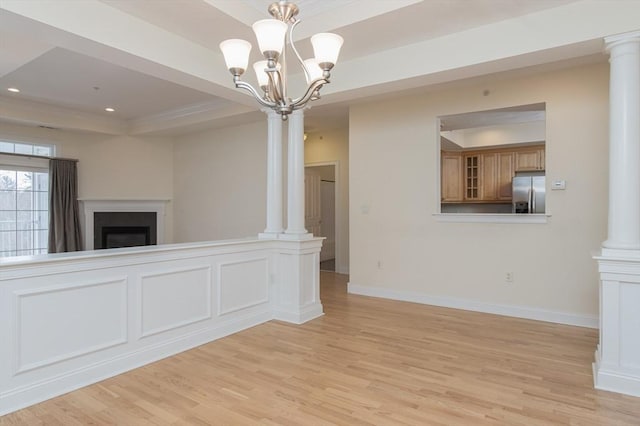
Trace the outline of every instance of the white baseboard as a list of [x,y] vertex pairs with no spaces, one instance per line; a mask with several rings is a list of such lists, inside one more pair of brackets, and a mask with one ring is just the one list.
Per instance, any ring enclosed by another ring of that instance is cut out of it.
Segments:
[[640,397],[640,371],[636,370],[633,375],[626,371],[617,371],[613,368],[605,368],[602,364],[599,355],[599,348],[595,353],[595,361],[592,365],[594,381],[594,388],[633,396]]
[[598,316],[581,315],[521,306],[495,304],[465,299],[437,296],[433,296],[426,294],[382,288],[357,285],[350,282],[348,286],[348,293],[376,297],[443,307],[473,311],[507,316],[590,328],[599,328]]
[[306,322],[324,315],[322,303],[314,303],[303,308],[299,311],[293,312],[289,311],[277,310],[274,311],[274,319],[289,322],[295,324],[302,324]]
[[349,274],[349,268],[347,267],[343,267],[337,266],[335,273],[347,275]]
[[144,347],[89,366],[81,366],[51,379],[36,383],[20,388],[12,389],[4,393],[0,393],[0,416],[75,390],[145,365],[154,362],[260,324],[272,320],[273,314],[269,311],[247,316],[224,322],[149,346]]

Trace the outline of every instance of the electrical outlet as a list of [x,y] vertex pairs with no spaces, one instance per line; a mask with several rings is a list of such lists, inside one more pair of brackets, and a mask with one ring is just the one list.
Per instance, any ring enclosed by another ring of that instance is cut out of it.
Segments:
[[506,272],[505,277],[505,282],[508,283],[513,283],[513,273],[511,272]]

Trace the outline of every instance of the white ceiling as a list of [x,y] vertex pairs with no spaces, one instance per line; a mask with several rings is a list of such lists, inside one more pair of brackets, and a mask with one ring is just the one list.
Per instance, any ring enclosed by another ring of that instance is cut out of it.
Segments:
[[[21,4],[19,0],[3,0],[0,5],[0,106],[9,110],[14,102],[47,105],[119,120],[151,133],[177,133],[207,126],[207,112],[212,126],[256,118],[257,104],[232,87],[231,75],[226,72],[218,48],[220,41],[233,37],[254,39],[250,26],[254,20],[269,17],[266,11],[271,0],[32,0]],[[574,0],[301,0],[296,2],[301,10],[297,44],[304,58],[311,55],[308,38],[313,32],[335,31],[345,37],[345,44],[334,72],[327,96],[306,113],[306,125],[309,130],[346,124],[349,102],[376,94],[397,90],[396,69],[403,64],[383,63],[371,70],[380,84],[375,91],[372,84],[364,88],[353,76],[341,75],[341,63],[355,64],[450,34],[457,33],[571,4]],[[576,49],[566,58],[556,52],[547,59],[535,59],[538,63],[568,59],[593,54],[592,47],[583,51]],[[430,83],[429,76],[404,80],[403,89]],[[165,56],[171,53],[173,58],[189,54],[182,62],[169,63]],[[6,87],[20,87],[21,93],[13,94],[6,92]],[[3,114],[0,109],[0,120],[13,121],[11,114]],[[162,117],[162,125],[151,125],[153,117]],[[181,116],[174,127],[166,117]],[[453,72],[449,81],[467,76]],[[103,110],[110,105],[117,111],[110,115]],[[440,58],[424,57],[425,62],[433,61]],[[438,74],[434,74],[438,82],[446,81]],[[188,120],[186,111],[195,112]]]
[[465,113],[449,115],[440,117],[441,131],[447,131],[503,125],[507,124],[524,123],[534,121],[543,121],[545,117],[546,104],[542,103],[535,104],[523,105],[485,111],[476,111]]
[[195,90],[177,85],[169,82],[61,48],[53,48],[25,64],[16,70],[0,78],[0,87],[16,87],[21,89],[19,98],[58,105],[73,109],[100,114],[104,113],[105,107],[111,107],[116,110],[112,115],[127,120],[134,119],[176,109],[193,104],[213,101],[212,96]]

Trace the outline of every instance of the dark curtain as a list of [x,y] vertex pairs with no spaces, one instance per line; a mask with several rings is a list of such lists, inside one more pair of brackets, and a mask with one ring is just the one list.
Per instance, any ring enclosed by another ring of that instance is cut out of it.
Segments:
[[49,165],[49,236],[48,249],[49,253],[69,252],[82,250],[82,245],[78,201],[77,165],[76,161],[52,159]]

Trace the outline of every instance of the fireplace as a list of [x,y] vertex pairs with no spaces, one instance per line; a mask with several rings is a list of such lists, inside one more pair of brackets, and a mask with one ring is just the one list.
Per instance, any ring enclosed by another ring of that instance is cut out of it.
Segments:
[[102,243],[100,248],[110,248],[127,247],[151,245],[151,232],[150,227],[134,227],[129,226],[125,227],[102,227]]
[[132,200],[118,199],[81,199],[85,219],[83,228],[86,250],[164,244],[164,233],[165,207],[169,200],[155,199]]
[[157,214],[154,212],[94,212],[94,249],[101,249],[153,245],[157,244]]

